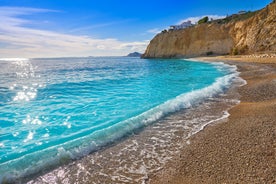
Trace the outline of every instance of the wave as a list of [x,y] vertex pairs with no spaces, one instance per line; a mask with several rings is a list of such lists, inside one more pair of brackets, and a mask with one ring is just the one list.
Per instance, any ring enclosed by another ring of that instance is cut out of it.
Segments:
[[[0,182],[7,181],[11,181],[19,178],[23,178],[49,168],[62,164],[67,163],[72,160],[80,158],[109,144],[131,134],[137,130],[149,125],[170,114],[180,110],[189,108],[225,92],[230,87],[232,83],[239,81],[239,83],[244,84],[244,80],[239,77],[236,66],[232,66],[221,63],[213,63],[218,68],[216,69],[227,70],[228,74],[222,77],[216,79],[214,83],[209,86],[180,95],[173,99],[167,101],[139,115],[118,123],[107,128],[96,131],[89,135],[72,140],[60,145],[57,145],[49,148],[25,155],[19,158],[5,162],[0,165]],[[193,134],[201,130],[203,127],[200,129],[195,131]],[[225,113],[225,117],[229,116]]]

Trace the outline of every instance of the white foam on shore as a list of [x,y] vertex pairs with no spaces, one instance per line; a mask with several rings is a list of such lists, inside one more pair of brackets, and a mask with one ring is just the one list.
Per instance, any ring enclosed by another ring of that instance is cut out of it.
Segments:
[[[236,65],[232,65],[226,64],[222,62],[209,62],[212,64],[219,70],[223,71],[228,70],[230,73],[234,74],[233,79],[235,79],[231,81],[231,84],[235,83],[234,84],[240,87],[246,85],[247,83],[247,81],[240,77],[240,72],[237,71],[237,67]],[[201,131],[207,126],[213,123],[222,121],[227,120],[227,119],[230,115],[228,111],[230,110],[228,109],[225,111],[223,111],[223,115],[222,116],[218,118],[207,122],[203,124],[199,127],[195,129],[191,132],[190,133],[187,138],[189,138],[193,135]],[[236,105],[240,103],[240,100],[234,99],[235,100],[230,100],[236,104]],[[200,62],[198,61],[191,59],[187,59],[185,60],[196,62]],[[187,144],[190,144],[190,142],[191,141],[187,140]],[[208,62],[206,61],[199,61],[202,62]],[[229,87],[228,84],[227,87]]]
[[236,73],[237,74],[236,81],[234,82],[239,83],[239,86],[242,86],[247,84],[247,81],[240,77],[239,78],[240,72],[238,72],[238,69],[236,65],[233,65],[227,64],[222,61],[213,61],[199,60],[201,59],[196,60],[192,58],[187,58],[189,59],[182,59],[184,60],[194,62],[202,62],[211,64],[215,66],[218,70],[222,70],[225,71],[227,70],[232,73]]
[[224,120],[228,120],[226,119],[231,115],[228,113],[228,109],[227,111],[224,111],[222,116],[218,118],[207,122],[198,127],[191,132],[189,134],[187,138],[189,138],[194,135],[201,131],[207,126],[215,122],[219,122]]

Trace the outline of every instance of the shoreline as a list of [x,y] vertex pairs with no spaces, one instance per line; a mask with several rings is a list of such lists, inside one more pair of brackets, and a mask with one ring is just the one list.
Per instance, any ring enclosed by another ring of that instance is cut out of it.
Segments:
[[148,183],[177,183],[181,184],[190,183],[276,183],[276,119],[276,58],[254,58],[218,56],[216,57],[201,57],[192,59],[207,61],[222,61],[227,64],[236,65],[241,77],[248,82],[247,84],[237,89],[241,96],[240,103],[228,111],[231,114],[226,122],[209,124],[200,132],[190,138],[191,144],[182,149],[179,155],[168,162],[164,168],[156,173],[150,175]]
[[[238,103],[238,96],[235,95],[229,96],[223,92],[211,98],[208,98],[201,103],[193,105],[189,109],[184,109],[162,118],[152,125],[145,127],[140,131],[135,131],[133,135],[124,139],[98,151],[90,154],[80,159],[59,167],[51,171],[39,174],[35,177],[24,180],[29,183],[47,183],[44,181],[50,181],[55,184],[55,181],[62,181],[61,183],[69,181],[76,182],[88,183],[92,181],[96,183],[143,183],[149,180],[148,175],[157,171],[164,167],[167,162],[179,153],[180,148],[184,148],[188,143],[189,138],[200,131],[206,126],[211,123],[223,122],[227,119],[229,109]],[[244,82],[235,79],[237,86]],[[232,84],[229,90],[237,88]],[[229,67],[229,71],[233,69],[237,67]],[[235,76],[238,75],[235,71]]]
[[[123,181],[130,183],[202,183],[243,182],[235,180],[230,181],[225,179],[224,175],[230,175],[226,172],[218,172],[215,168],[214,158],[224,147],[217,148],[236,132],[232,132],[227,138],[219,135],[223,134],[227,135],[225,128],[217,128],[229,123],[233,117],[233,109],[243,104],[251,106],[256,104],[245,99],[243,95],[240,104],[233,107],[227,99],[236,99],[237,91],[239,91],[244,87],[233,87],[229,89],[230,95],[219,97],[226,100],[222,102],[215,100],[208,110],[211,116],[217,112],[224,113],[224,109],[231,114],[226,118],[221,119],[220,116],[216,119],[211,119],[211,123],[203,126],[203,130],[198,131],[194,134],[185,138],[183,137],[184,133],[183,128],[188,125],[182,122],[176,123],[179,121],[185,121],[191,123],[188,121],[197,121],[196,117],[200,117],[206,113],[205,103],[201,107],[196,107],[188,111],[185,110],[163,119],[158,122],[154,125],[134,133],[131,137],[116,143],[112,146],[103,149],[98,152],[90,154],[80,159],[59,167],[49,172],[43,173],[34,178],[25,178],[25,182],[32,183],[47,183],[47,181],[51,183],[60,182],[76,182],[89,183],[89,181],[111,183],[124,183]],[[255,64],[241,63],[226,61],[225,64],[236,65],[243,78],[246,77],[253,80],[255,76],[251,73],[246,73],[252,66],[256,76],[258,68],[262,74],[271,70],[275,77],[275,72],[272,67],[276,65],[271,66]],[[147,167],[153,164],[157,164],[156,170],[151,170]],[[210,58],[194,58],[197,60],[210,60]],[[206,169],[201,165],[194,165],[193,164],[205,163]],[[215,144],[216,138],[219,138],[220,144]],[[224,179],[220,180],[216,178],[216,173],[220,177]],[[223,166],[225,161],[220,161],[220,167]],[[142,162],[136,159],[140,154]],[[199,174],[202,168],[205,169],[203,174]],[[158,153],[162,155],[157,157],[153,156]],[[130,168],[132,173],[125,173]],[[261,103],[260,107],[265,106],[265,103]],[[234,141],[239,141],[236,135]],[[187,113],[190,114],[189,119],[187,119]],[[206,144],[206,139],[211,141]],[[272,106],[276,104],[272,100]],[[215,131],[216,137],[212,137]],[[226,156],[221,153],[220,157]],[[219,57],[217,61],[222,61]],[[230,108],[225,108],[228,104]],[[188,164],[188,170],[185,168]],[[242,108],[247,110],[247,107]],[[245,182],[250,180],[243,180]],[[241,116],[236,117],[241,118]]]

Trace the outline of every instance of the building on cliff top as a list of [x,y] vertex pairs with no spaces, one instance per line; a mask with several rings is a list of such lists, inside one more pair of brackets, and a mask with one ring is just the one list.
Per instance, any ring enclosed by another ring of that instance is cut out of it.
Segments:
[[240,15],[247,13],[247,11],[242,10],[237,13]]
[[169,30],[178,30],[187,28],[193,25],[190,20],[185,22],[184,22],[179,25],[174,25],[170,26]]

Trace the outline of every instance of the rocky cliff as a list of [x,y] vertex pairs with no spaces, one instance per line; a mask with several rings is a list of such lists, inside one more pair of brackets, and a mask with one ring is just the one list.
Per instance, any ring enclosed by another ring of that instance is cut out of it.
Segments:
[[274,2],[263,9],[256,12],[247,13],[243,15],[234,15],[221,20],[212,21],[212,22],[201,24],[188,28],[180,30],[164,31],[156,35],[151,41],[142,57],[145,58],[167,58],[190,57],[214,54],[220,55],[225,54],[250,54],[260,52],[265,52],[276,51],[276,3]]

